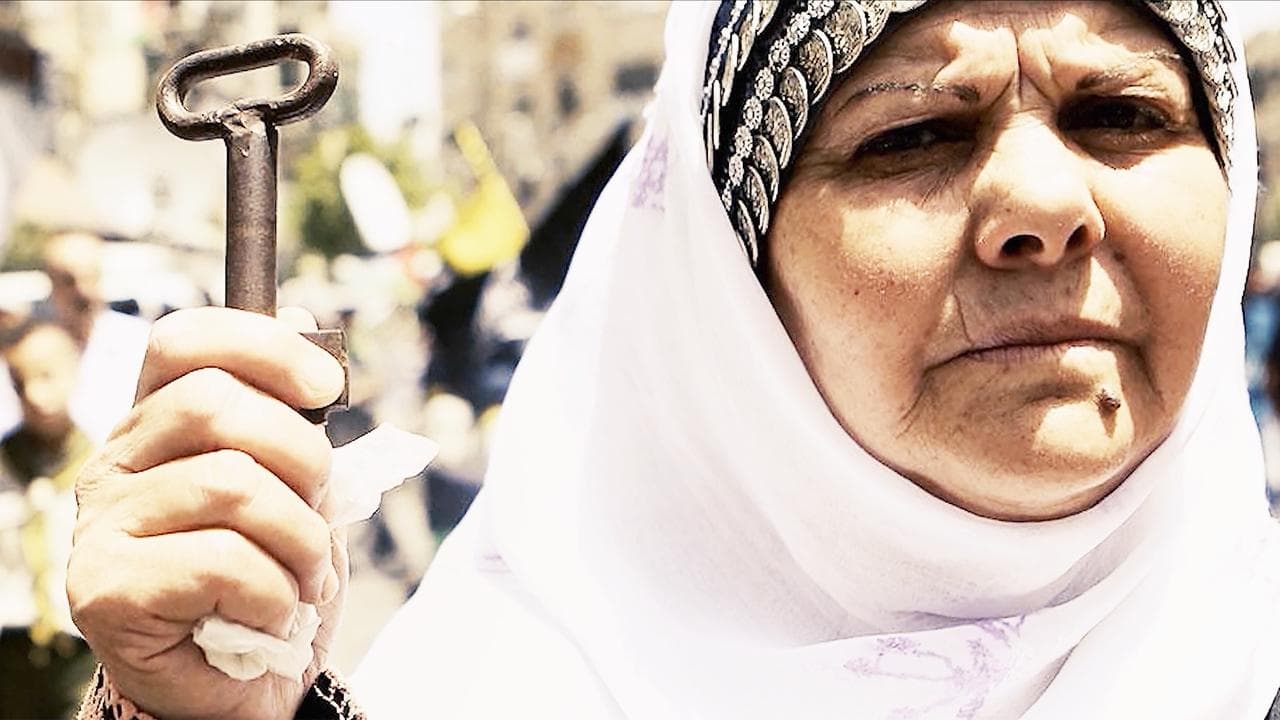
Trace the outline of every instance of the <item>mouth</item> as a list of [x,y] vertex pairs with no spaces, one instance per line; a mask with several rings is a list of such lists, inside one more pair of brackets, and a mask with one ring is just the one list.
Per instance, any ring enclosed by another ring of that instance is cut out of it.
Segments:
[[1117,350],[1128,342],[1119,329],[1109,325],[1076,318],[1068,318],[1049,322],[1038,322],[1006,327],[986,335],[951,358],[1004,365],[1057,361],[1077,349],[1096,350]]
[[957,358],[981,362],[1004,364],[1012,364],[1060,360],[1072,350],[1078,348],[1114,349],[1120,344],[1115,341],[1099,338],[1079,338],[1070,340],[1045,344],[1028,343],[1022,344],[1011,344],[973,350],[963,353]]

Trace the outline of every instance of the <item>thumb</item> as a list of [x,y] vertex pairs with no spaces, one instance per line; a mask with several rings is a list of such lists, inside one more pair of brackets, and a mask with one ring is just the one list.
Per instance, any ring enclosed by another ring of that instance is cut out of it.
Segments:
[[277,318],[294,329],[299,332],[312,332],[318,330],[318,324],[316,319],[310,312],[303,308],[294,306],[281,307],[277,312]]

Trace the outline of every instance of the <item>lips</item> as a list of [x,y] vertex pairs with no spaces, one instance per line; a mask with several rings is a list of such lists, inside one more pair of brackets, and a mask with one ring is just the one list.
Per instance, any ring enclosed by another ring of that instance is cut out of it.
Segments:
[[1076,348],[1112,348],[1128,343],[1128,338],[1115,326],[1082,318],[1071,317],[1040,321],[1026,322],[1004,327],[980,337],[967,348],[949,358],[1008,364],[1059,359]]

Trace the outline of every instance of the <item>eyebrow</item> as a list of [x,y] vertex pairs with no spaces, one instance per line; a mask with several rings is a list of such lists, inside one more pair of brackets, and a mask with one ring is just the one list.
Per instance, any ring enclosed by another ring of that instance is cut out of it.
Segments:
[[1155,60],[1180,72],[1185,72],[1186,68],[1180,55],[1172,51],[1160,49],[1142,53],[1137,60],[1120,63],[1104,69],[1089,73],[1078,81],[1076,87],[1078,91],[1091,90],[1102,86],[1122,84],[1130,84],[1151,75],[1152,69],[1149,61]]
[[928,83],[893,81],[883,81],[868,85],[856,91],[847,98],[844,105],[848,105],[856,100],[869,95],[891,92],[906,92],[914,95],[937,94],[950,95],[968,104],[978,103],[980,96],[978,91],[973,85],[942,83]]

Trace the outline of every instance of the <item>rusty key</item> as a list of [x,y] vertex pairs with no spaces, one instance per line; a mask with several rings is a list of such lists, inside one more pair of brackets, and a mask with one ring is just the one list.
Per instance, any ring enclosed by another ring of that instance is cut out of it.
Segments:
[[[304,119],[319,110],[331,96],[338,81],[338,67],[328,47],[303,34],[286,34],[256,42],[202,51],[180,60],[161,78],[156,103],[161,121],[170,132],[186,140],[223,139],[227,152],[226,306],[274,316],[276,304],[277,126]],[[183,103],[191,87],[204,80],[263,67],[294,59],[308,64],[307,80],[282,97],[242,99],[215,110],[199,113],[189,111]],[[322,422],[329,411],[347,406],[350,373],[341,329],[326,329],[302,334],[339,360],[349,379],[340,398],[328,408],[300,411],[313,422]]]

